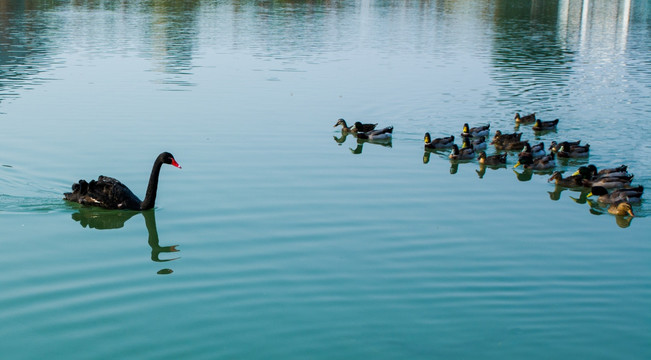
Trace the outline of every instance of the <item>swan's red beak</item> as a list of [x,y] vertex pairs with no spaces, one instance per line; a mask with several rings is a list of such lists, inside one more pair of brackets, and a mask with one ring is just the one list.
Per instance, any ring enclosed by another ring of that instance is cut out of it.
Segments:
[[174,158],[172,158],[172,163],[170,164],[180,169],[182,168]]

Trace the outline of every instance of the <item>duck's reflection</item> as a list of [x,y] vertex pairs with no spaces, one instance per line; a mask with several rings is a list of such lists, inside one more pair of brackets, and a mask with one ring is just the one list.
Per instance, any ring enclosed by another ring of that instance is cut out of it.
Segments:
[[392,146],[392,142],[391,138],[383,140],[381,140],[361,139],[357,138],[357,145],[355,149],[351,148],[349,148],[352,153],[355,154],[361,154],[363,149],[364,144],[367,143],[378,145],[391,148]]
[[[160,258],[161,253],[167,253],[178,252],[177,245],[167,246],[160,246],[155,217],[155,209],[139,212],[135,211],[113,210],[109,210],[87,207],[76,207],[77,212],[72,214],[72,219],[80,223],[81,227],[102,230],[122,228],[127,221],[134,216],[139,213],[143,215],[148,233],[148,243],[151,248],[151,260],[155,262],[166,262],[178,259],[179,257],[164,259]],[[162,274],[169,274],[173,272],[171,269],[162,269],[157,273]]]
[[[608,212],[608,207],[602,207],[602,204],[597,201],[592,201],[594,200],[587,199],[587,203],[590,207],[590,213],[594,215],[610,215]],[[616,224],[621,228],[628,228],[631,224],[634,217],[630,216],[614,215]]]
[[475,170],[477,174],[480,179],[483,179],[487,169],[488,168],[495,170],[506,168],[506,164],[492,165],[479,164],[479,169]]
[[591,192],[586,188],[571,188],[555,185],[554,191],[548,191],[549,196],[551,200],[556,201],[560,200],[562,192],[566,190],[579,193],[579,197],[568,196],[569,198],[579,204],[585,204],[588,199],[587,195]]
[[342,145],[346,140],[350,133],[345,131],[342,131],[340,137],[334,136],[333,137],[336,143],[337,141],[338,145]]

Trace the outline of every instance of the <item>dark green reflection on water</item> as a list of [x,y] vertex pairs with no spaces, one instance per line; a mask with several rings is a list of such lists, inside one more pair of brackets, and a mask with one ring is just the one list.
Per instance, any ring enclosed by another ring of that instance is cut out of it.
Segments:
[[518,98],[517,102],[531,104],[531,108],[519,109],[518,111],[541,110],[541,103],[549,102],[558,98],[568,96],[566,89],[571,73],[571,65],[574,60],[573,54],[564,47],[557,33],[559,2],[535,1],[498,1],[493,19],[495,26],[491,59],[492,63],[491,76],[499,85],[501,95],[504,99]]
[[[160,259],[160,253],[167,253],[178,252],[177,245],[167,246],[161,246],[157,229],[155,215],[155,210],[149,210],[140,212],[131,211],[108,210],[97,208],[79,206],[76,213],[72,213],[72,219],[80,223],[82,227],[91,229],[104,230],[123,228],[126,222],[134,216],[139,213],[143,215],[148,233],[148,243],[151,248],[151,260],[155,262],[166,262],[178,259],[179,257],[168,259]],[[157,273],[162,274],[168,274],[173,271],[170,269],[162,269]],[[76,207],[78,205],[69,205]]]

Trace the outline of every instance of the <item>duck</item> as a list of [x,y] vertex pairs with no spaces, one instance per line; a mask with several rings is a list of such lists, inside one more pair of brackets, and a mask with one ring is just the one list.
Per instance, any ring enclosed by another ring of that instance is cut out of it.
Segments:
[[584,145],[575,145],[568,147],[562,145],[557,152],[558,157],[565,158],[581,158],[589,156],[589,152],[590,144]]
[[488,156],[486,155],[485,151],[481,151],[477,159],[478,159],[479,164],[484,165],[501,165],[506,164],[507,153]]
[[606,177],[600,178],[593,180],[583,177],[583,183],[585,187],[591,187],[599,186],[603,187],[607,189],[616,189],[630,186],[631,183],[634,176],[630,175],[631,176],[611,177]]
[[376,128],[377,124],[363,124],[360,122],[355,122],[354,126],[351,128],[348,127],[346,122],[343,118],[339,118],[333,127],[336,127],[340,125],[342,126],[342,130],[346,132],[366,132],[374,130]]
[[552,141],[550,145],[549,150],[556,153],[562,147],[570,148],[574,146],[579,146],[581,141],[582,140],[577,140],[579,141],[570,141],[572,142],[566,141],[558,143],[556,141]]
[[392,136],[393,126],[389,126],[382,129],[365,132],[357,132],[358,139],[371,140],[383,140],[390,139]]
[[463,141],[462,148],[473,147],[473,149],[478,150],[482,150],[487,148],[487,144],[484,136],[480,136],[471,140],[471,138],[469,137],[463,137]]
[[608,191],[605,187],[599,186],[593,186],[590,192],[587,197],[595,196],[594,195],[598,196],[598,201],[604,203],[614,203],[622,200],[626,200],[630,203],[637,203],[641,202],[641,197],[645,188],[641,185],[633,188],[626,188],[616,189],[610,193]]
[[450,159],[455,160],[466,160],[473,159],[475,156],[475,152],[472,146],[467,148],[464,148],[460,150],[456,144],[452,144],[452,150],[449,156]]
[[516,112],[514,119],[516,123],[521,124],[535,123],[536,119],[535,113],[532,113],[524,116],[520,116],[520,114]]
[[494,135],[493,140],[492,138],[491,144],[502,144],[508,142],[516,142],[521,140],[522,133],[516,133],[518,132],[508,134],[504,134],[499,130],[497,130]]
[[537,131],[553,130],[556,129],[558,122],[559,124],[559,119],[557,119],[550,121],[542,121],[539,119],[537,119],[532,127],[532,130]]
[[612,168],[608,168],[597,171],[596,165],[590,164],[589,165],[580,167],[578,169],[573,175],[581,174],[591,179],[596,178],[610,177],[631,176],[627,171],[627,165],[622,165],[618,167]]
[[608,211],[611,214],[619,216],[624,216],[629,215],[633,218],[635,216],[632,210],[631,204],[628,201],[624,200],[612,204],[609,206]]
[[528,154],[524,156],[519,157],[519,161],[515,164],[514,169],[521,165],[526,169],[531,170],[546,170],[554,168],[556,166],[555,159],[553,153],[534,160],[532,155]]
[[431,136],[429,132],[427,132],[424,137],[425,145],[424,147],[427,149],[440,149],[451,148],[454,143],[455,138],[453,135],[446,137],[431,139]]
[[116,179],[111,177],[100,175],[97,180],[92,180],[88,182],[84,180],[80,180],[72,185],[72,192],[68,193],[64,193],[64,200],[77,203],[84,205],[100,207],[108,209],[123,210],[134,210],[139,211],[152,209],[155,204],[160,171],[163,164],[169,164],[180,169],[181,167],[170,152],[163,152],[157,156],[152,168],[144,200],[142,201],[126,186]]
[[468,123],[464,123],[463,130],[461,134],[463,136],[469,136],[474,137],[487,136],[489,132],[490,124],[485,125],[471,128],[469,127]]
[[580,175],[572,175],[565,178],[562,177],[562,173],[559,171],[555,171],[552,175],[548,180],[548,182],[555,181],[556,185],[564,187],[573,188],[583,187],[583,177]]
[[544,143],[542,142],[533,146],[532,146],[527,142],[524,147],[520,154],[522,156],[527,154],[531,154],[532,155],[534,159],[539,158],[546,155],[546,153],[544,149]]
[[525,141],[518,141],[506,142],[497,144],[494,144],[496,149],[500,150],[517,151],[521,151],[528,144],[528,140],[523,140]]

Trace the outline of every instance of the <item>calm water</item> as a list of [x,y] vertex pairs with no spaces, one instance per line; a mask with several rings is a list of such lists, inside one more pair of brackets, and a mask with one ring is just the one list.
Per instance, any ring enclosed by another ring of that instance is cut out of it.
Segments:
[[[0,310],[0,344],[3,359],[213,359],[217,358],[260,359],[561,359],[566,358],[642,359],[651,357],[651,204],[646,193],[634,219],[611,216],[579,192],[559,189],[547,182],[548,174],[513,173],[514,155],[506,168],[481,170],[475,161],[452,165],[443,153],[423,153],[423,134],[458,135],[464,122],[513,132],[513,114],[535,112],[544,120],[560,118],[558,131],[536,136],[529,125],[518,128],[531,141],[580,140],[592,146],[589,162],[604,167],[628,164],[636,183],[651,189],[651,152],[648,120],[651,115],[651,5],[646,1],[420,1],[278,2],[196,1],[110,1],[0,2]],[[156,209],[145,213],[98,210],[65,204],[60,198],[73,182],[102,174],[116,177],[143,197],[151,164],[160,151],[171,151],[184,169],[163,168]],[[391,144],[360,143],[332,127],[339,118],[395,126]],[[559,164],[567,174],[588,161],[572,161]]]

